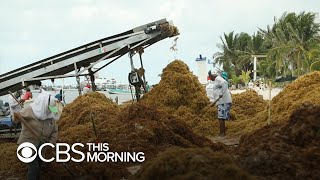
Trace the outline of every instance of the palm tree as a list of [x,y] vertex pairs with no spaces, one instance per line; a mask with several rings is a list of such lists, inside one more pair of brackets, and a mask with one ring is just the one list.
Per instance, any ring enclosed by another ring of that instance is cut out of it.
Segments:
[[259,69],[259,73],[263,75],[264,77],[269,79],[273,79],[275,78],[277,73],[276,70],[276,61],[271,60],[273,59],[267,58],[265,59],[264,59],[258,62]]
[[313,48],[320,42],[318,33],[320,29],[320,25],[315,22],[315,13],[308,12],[308,13],[303,12],[298,15],[294,13],[285,13],[281,16],[279,20],[276,19],[272,28],[268,27],[267,26],[267,30],[262,30],[260,29],[262,33],[267,40],[273,44],[270,50],[267,55],[269,59],[272,58],[276,61],[276,68],[278,72],[282,75],[288,74],[289,71],[293,75],[299,75],[308,72],[310,65],[313,61],[309,59],[309,55]]
[[214,54],[213,58],[215,62],[223,66],[223,69],[231,74],[238,76],[242,74],[241,70],[248,71],[252,70],[252,59],[251,54],[260,54],[261,52],[263,41],[262,37],[259,35],[250,36],[250,35],[246,33],[234,34],[234,31],[228,34],[224,34],[224,39],[220,37],[222,43],[217,45],[223,52],[218,52]]
[[220,37],[221,41],[221,44],[217,44],[217,47],[223,52],[218,52],[213,55],[213,58],[216,63],[220,65],[222,65],[223,69],[229,73],[227,74],[233,74],[233,72],[238,75],[242,74],[241,73],[241,71],[236,65],[238,60],[238,56],[239,56],[236,51],[238,39],[238,34],[234,35],[234,32],[230,32],[229,34],[224,33],[224,38]]
[[310,71],[316,71],[316,70],[320,71],[320,43],[318,44],[313,48],[309,51],[308,52],[307,58],[309,60],[305,62],[307,63],[306,66],[309,67],[310,67]]
[[[243,68],[242,69],[246,71],[251,71],[253,70],[252,55],[262,55],[266,54],[267,50],[270,45],[266,44],[264,39],[260,33],[259,32],[257,33],[252,35],[250,39],[248,39],[248,41],[247,45],[243,50],[242,48],[240,59],[242,59],[241,63],[243,66]],[[252,72],[250,76],[254,76]],[[260,74],[259,72],[258,74]]]

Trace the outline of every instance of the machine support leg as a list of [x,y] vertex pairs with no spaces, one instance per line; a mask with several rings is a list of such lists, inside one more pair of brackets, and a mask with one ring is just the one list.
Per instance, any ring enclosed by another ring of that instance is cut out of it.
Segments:
[[80,78],[78,75],[76,78],[78,91],[79,92],[79,96],[82,95],[81,91]]
[[77,67],[76,63],[74,63],[75,72],[76,76],[77,86],[79,94],[79,96],[82,95],[81,90],[80,82],[80,78],[78,73],[79,71]]
[[129,53],[131,68],[131,72],[132,71],[134,70],[134,66],[133,59],[132,60],[133,55],[131,51]]
[[[146,86],[146,82],[145,73],[143,73],[143,87],[145,92],[147,92]],[[143,64],[142,57],[142,53],[139,52],[140,62],[142,68],[144,69]]]

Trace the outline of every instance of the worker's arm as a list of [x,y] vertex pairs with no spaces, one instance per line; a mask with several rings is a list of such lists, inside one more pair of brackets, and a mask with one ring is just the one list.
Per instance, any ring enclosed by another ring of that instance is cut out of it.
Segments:
[[50,136],[48,140],[49,143],[55,144],[58,136],[58,126],[56,122],[56,121],[53,122],[54,126],[53,131]]

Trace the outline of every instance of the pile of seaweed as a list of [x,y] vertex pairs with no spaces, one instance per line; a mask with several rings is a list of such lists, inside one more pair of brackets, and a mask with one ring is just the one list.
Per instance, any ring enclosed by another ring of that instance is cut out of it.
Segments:
[[[191,128],[186,122],[175,116],[165,111],[152,106],[148,106],[142,103],[135,103],[120,109],[114,106],[112,102],[103,97],[98,93],[90,93],[78,98],[66,107],[59,122],[62,127],[58,140],[61,142],[72,143],[79,142],[83,143],[92,142],[100,142],[109,143],[110,151],[117,152],[144,152],[147,161],[155,157],[160,152],[170,147],[203,147],[208,146],[212,149],[219,151],[225,151],[225,147],[221,144],[214,144],[209,140],[194,133]],[[128,176],[126,168],[131,164],[107,163],[82,163],[80,167],[77,163],[68,163],[69,168],[74,171],[79,175],[83,175],[92,176],[99,173],[99,176],[116,178]],[[50,165],[59,175],[70,176],[70,175],[61,164],[52,163]],[[81,107],[81,113],[73,112],[76,111]],[[86,105],[82,105],[82,100],[85,100]],[[90,171],[93,167],[96,171]],[[50,175],[50,170],[46,172]]]
[[[118,151],[128,151],[132,150],[139,151],[144,151],[148,154],[153,155],[162,149],[171,146],[190,147],[210,145],[210,141],[207,139],[198,135],[194,134],[190,126],[186,124],[183,120],[153,106],[148,106],[141,103],[136,103],[119,110],[110,100],[108,102],[106,98],[99,97],[105,95],[97,93],[87,93],[84,97],[80,96],[72,103],[66,107],[59,122],[60,127],[59,141],[69,143],[80,142],[84,143],[89,142],[93,142],[97,140],[110,143],[111,149]],[[89,105],[82,105],[83,100]],[[80,113],[76,113],[76,112],[81,106]],[[89,104],[95,104],[90,107]]]
[[87,180],[100,179],[122,179],[127,178],[131,175],[130,174],[126,168],[125,169],[123,165],[109,162],[109,163],[92,162],[88,162],[74,163],[76,162],[61,163],[51,162],[47,167],[43,168],[42,167],[41,177],[44,179],[83,179]]
[[1,157],[0,166],[0,178],[2,179],[6,179],[9,177],[11,177],[17,179],[25,179],[27,170],[26,167],[26,165],[20,161],[17,157],[16,153],[18,145],[15,143],[0,143],[0,159]]
[[142,165],[141,169],[137,173],[133,179],[251,179],[251,177],[237,166],[229,155],[219,152],[215,152],[210,149],[206,148],[171,148],[160,154],[155,159]]
[[[284,123],[289,120],[289,116],[303,104],[306,103],[310,103],[316,105],[320,105],[320,72],[316,71],[318,72],[313,72],[300,77],[287,86],[276,96],[272,99],[271,104],[271,115],[270,119],[271,123]],[[261,105],[261,111],[257,113],[250,118],[238,121],[227,123],[227,129],[229,135],[235,136],[248,134],[267,125],[268,118],[268,109],[267,107],[263,110]],[[239,103],[234,102],[232,107],[236,110]],[[250,104],[250,101],[243,103]],[[237,116],[238,119],[238,113]]]
[[320,169],[319,165],[320,159],[320,105],[316,106],[311,104],[303,104],[301,108],[297,109],[290,117],[289,121],[283,120],[276,124],[262,128],[247,136],[243,136],[241,140],[239,149],[240,161],[243,167],[248,170],[251,174],[263,177],[281,179],[316,179],[320,177]]
[[263,100],[263,97],[259,95],[258,94],[256,91],[252,90],[248,90],[242,93],[232,95],[232,100],[233,104],[232,108],[236,114],[237,118],[238,119],[242,120],[251,118],[267,108],[267,101]]
[[206,95],[205,87],[201,85],[197,77],[193,75],[189,68],[183,61],[179,60],[174,60],[163,69],[161,76],[161,80],[157,86],[156,86],[149,92],[142,97],[141,102],[148,105],[153,105],[159,108],[165,109],[168,112],[172,113],[179,109],[179,107],[184,106],[189,108],[193,110],[194,112],[199,114],[202,109],[209,104],[209,100]]
[[97,124],[103,124],[108,122],[108,120],[115,118],[119,112],[120,108],[103,94],[96,92],[92,92],[78,97],[71,103],[66,106],[63,110],[63,112],[60,118],[58,123],[60,132],[78,125],[83,125],[92,124],[92,119]]
[[58,123],[59,127],[59,135],[58,141],[63,142],[72,143],[79,142],[84,143],[91,142],[95,142],[100,139],[107,140],[108,137],[112,137],[114,133],[114,129],[121,125],[119,121],[118,121],[117,117],[120,112],[120,108],[103,94],[96,92],[92,92],[78,97],[71,103],[65,107]]
[[113,142],[119,144],[115,149],[118,150],[133,150],[143,151],[151,157],[161,151],[171,146],[188,147],[200,147],[209,146],[214,147],[215,150],[224,150],[223,147],[215,146],[207,139],[194,133],[189,125],[184,121],[177,117],[172,115],[167,112],[151,106],[147,106],[139,103],[137,103],[129,107],[128,107],[120,114],[119,119],[122,124],[116,131],[117,135]]
[[272,103],[272,121],[275,122],[284,120],[288,120],[290,115],[304,103],[311,103],[315,105],[320,105],[320,71],[316,71],[311,73],[310,73],[300,77],[283,89],[277,96],[273,98]]

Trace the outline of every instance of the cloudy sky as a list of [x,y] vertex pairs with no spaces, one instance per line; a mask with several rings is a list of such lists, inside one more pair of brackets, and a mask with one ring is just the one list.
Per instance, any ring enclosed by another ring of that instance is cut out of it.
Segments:
[[[179,52],[175,53],[169,50],[174,38],[163,40],[149,47],[143,55],[146,72],[146,77],[150,84],[156,83],[161,79],[157,76],[172,59],[177,58],[185,61],[196,74],[195,58],[201,54],[209,58],[218,51],[216,44],[220,42],[219,37],[225,32],[246,32],[252,34],[258,30],[272,24],[274,17],[280,17],[285,11],[290,12],[312,11],[318,13],[320,9],[319,0],[204,0],[200,1],[188,0],[162,0],[156,1],[146,0],[128,1],[120,0],[114,1],[103,0],[2,0],[0,7],[0,74],[4,73],[19,67],[51,56],[99,39],[120,33],[141,25],[164,18],[171,20],[181,30],[177,46]],[[123,83],[127,82],[127,75],[130,70],[129,58],[124,56],[100,72],[100,76],[107,77],[113,76]],[[64,81],[75,84],[75,77]],[[138,62],[138,56],[134,59]]]

